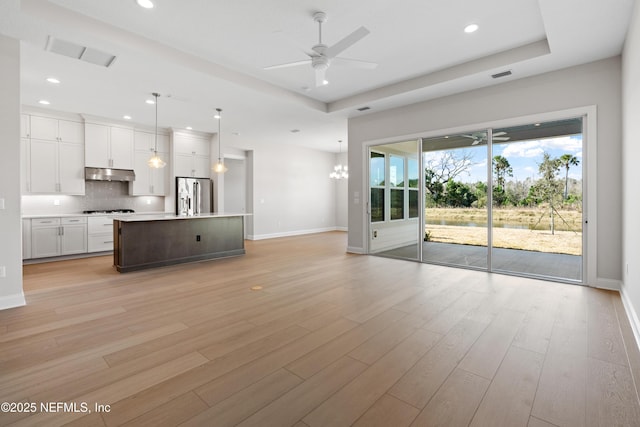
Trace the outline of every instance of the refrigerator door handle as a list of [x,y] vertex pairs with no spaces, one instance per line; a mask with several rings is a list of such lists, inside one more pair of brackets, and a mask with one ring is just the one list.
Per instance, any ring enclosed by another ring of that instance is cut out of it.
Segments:
[[193,213],[195,214],[199,214],[201,210],[200,197],[200,184],[197,180],[195,181],[194,182],[194,206]]

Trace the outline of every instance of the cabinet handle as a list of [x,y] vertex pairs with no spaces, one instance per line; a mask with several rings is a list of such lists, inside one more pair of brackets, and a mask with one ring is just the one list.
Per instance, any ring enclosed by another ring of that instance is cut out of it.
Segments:
[[111,224],[103,224],[103,226],[109,226],[109,227],[113,225]]
[[103,241],[104,244],[113,243],[113,240],[109,240],[111,241]]

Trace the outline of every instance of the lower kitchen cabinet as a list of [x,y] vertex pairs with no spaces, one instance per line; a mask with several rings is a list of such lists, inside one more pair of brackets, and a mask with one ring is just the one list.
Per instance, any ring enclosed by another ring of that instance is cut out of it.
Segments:
[[88,253],[107,251],[112,251],[114,246],[113,231],[113,217],[105,216],[90,216],[88,219]]
[[63,218],[40,218],[31,220],[31,258],[40,258],[83,253],[87,252],[87,217],[65,217]]

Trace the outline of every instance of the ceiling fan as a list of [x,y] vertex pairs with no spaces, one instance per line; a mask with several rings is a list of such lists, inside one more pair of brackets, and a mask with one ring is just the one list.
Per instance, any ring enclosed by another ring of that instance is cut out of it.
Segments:
[[[484,141],[487,141],[487,132],[475,132],[470,134],[466,134],[461,135],[462,137],[469,138],[473,139],[472,146],[477,145]],[[506,136],[507,132],[501,131],[503,132],[497,132],[492,134],[492,140],[497,141],[506,141],[510,139],[510,137]]]
[[319,42],[311,48],[311,52],[305,52],[310,59],[265,67],[265,70],[275,69],[303,65],[310,64],[315,71],[315,79],[316,87],[322,86],[328,84],[326,77],[326,71],[331,64],[356,68],[369,69],[373,69],[377,67],[376,63],[351,59],[342,58],[336,57],[341,53],[369,34],[369,30],[362,26],[332,46],[328,46],[322,43],[322,25],[327,19],[325,12],[314,12],[313,17],[314,21],[318,23],[319,31]]

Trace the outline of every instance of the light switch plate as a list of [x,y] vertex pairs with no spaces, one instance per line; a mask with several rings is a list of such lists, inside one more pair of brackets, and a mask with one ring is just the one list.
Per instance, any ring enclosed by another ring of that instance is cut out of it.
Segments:
[[0,210],[4,210],[5,208],[5,200],[4,198],[0,198]]
[[0,278],[2,278],[6,277],[6,267],[4,266],[0,266]]

